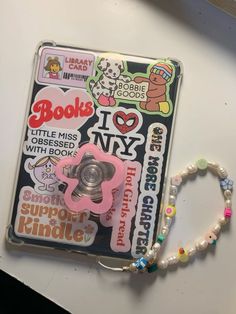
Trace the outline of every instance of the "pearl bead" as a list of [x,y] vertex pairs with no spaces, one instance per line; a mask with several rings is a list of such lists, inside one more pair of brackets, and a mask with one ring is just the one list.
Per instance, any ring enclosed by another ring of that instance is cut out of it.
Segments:
[[206,249],[208,245],[208,242],[204,239],[203,239],[199,241],[197,242],[196,242],[195,246],[198,251],[202,251]]
[[184,178],[188,176],[188,171],[186,170],[184,170],[180,172],[181,177]]
[[168,266],[168,261],[166,260],[162,260],[158,262],[158,267],[161,269],[166,269]]
[[171,195],[175,195],[176,196],[178,192],[178,189],[175,185],[171,185],[169,190],[169,194]]
[[187,170],[189,174],[193,174],[197,172],[197,170],[198,170],[196,165],[192,164],[193,165],[189,165],[187,168]]
[[152,249],[156,254],[158,253],[161,247],[160,243],[157,242],[153,244]]
[[217,163],[213,162],[208,162],[208,164],[209,168],[214,169],[220,168],[219,167],[219,165]]
[[187,253],[189,257],[191,257],[195,255],[196,253],[196,248],[195,247],[191,247],[191,248],[187,250]]
[[222,216],[218,219],[219,224],[222,226],[225,226],[223,225],[227,224],[228,220],[226,217]]
[[167,216],[166,218],[165,216],[165,223],[168,228],[170,227],[172,222],[172,218]]
[[137,268],[134,263],[133,263],[129,265],[129,270],[132,272],[138,272]]
[[166,238],[167,234],[168,236],[169,230],[168,226],[163,226],[161,229],[161,234],[165,236]]
[[167,258],[168,264],[169,265],[174,265],[178,263],[179,262],[179,258],[175,255],[171,256]]
[[225,201],[225,205],[227,205],[225,207],[231,208],[232,206],[232,201],[228,199],[228,200]]
[[176,197],[174,195],[170,195],[169,198],[169,204],[171,205],[175,205],[176,203]]
[[148,253],[146,253],[144,257],[148,260],[153,259],[156,257],[155,251],[151,249],[151,250],[148,251]]
[[212,229],[212,232],[216,235],[218,235],[219,234],[221,229],[221,225],[218,223],[214,225]]
[[224,179],[227,178],[228,174],[225,168],[221,167],[217,169],[217,172],[220,178]]
[[229,190],[225,190],[224,193],[224,195],[227,200],[231,198],[232,194],[233,193]]

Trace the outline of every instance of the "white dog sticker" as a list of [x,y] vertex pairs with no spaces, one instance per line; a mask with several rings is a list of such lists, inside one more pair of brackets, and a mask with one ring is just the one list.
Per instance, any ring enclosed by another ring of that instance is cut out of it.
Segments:
[[127,83],[131,81],[131,78],[127,76],[121,74],[124,70],[124,64],[122,60],[115,59],[109,58],[101,58],[99,64],[98,62],[97,68],[102,72],[99,77],[97,81],[92,80],[88,83],[93,96],[101,106],[115,106],[116,102],[114,95],[115,91],[117,88],[117,80],[121,80]]

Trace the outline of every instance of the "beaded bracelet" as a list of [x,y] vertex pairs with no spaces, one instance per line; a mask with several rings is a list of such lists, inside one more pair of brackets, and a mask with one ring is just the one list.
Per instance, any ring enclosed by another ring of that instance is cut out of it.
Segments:
[[[109,267],[98,261],[100,265],[108,269],[116,271],[141,272],[147,271],[151,273],[159,269],[165,269],[169,266],[188,262],[189,259],[196,254],[196,252],[205,250],[210,245],[215,245],[217,238],[223,226],[229,221],[232,214],[232,195],[233,181],[228,178],[227,172],[224,168],[213,162],[208,162],[204,159],[200,159],[194,164],[190,165],[183,171],[171,178],[169,193],[169,204],[165,209],[163,223],[160,230],[161,230],[157,237],[156,241],[144,256],[131,263],[130,265],[119,268]],[[220,181],[220,186],[224,195],[225,205],[224,213],[207,233],[190,248],[189,249],[179,248],[178,252],[174,254],[166,259],[159,259],[159,255],[162,244],[166,239],[174,217],[176,214],[176,208],[175,206],[178,189],[182,182],[199,171],[200,172],[206,171],[208,168],[213,174],[217,175]]]

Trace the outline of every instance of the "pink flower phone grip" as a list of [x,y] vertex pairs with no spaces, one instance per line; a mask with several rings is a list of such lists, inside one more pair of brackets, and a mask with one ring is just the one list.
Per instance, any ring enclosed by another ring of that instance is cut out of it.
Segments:
[[55,173],[59,180],[67,184],[64,194],[64,199],[65,203],[69,209],[75,212],[79,212],[86,209],[96,214],[102,214],[108,211],[112,207],[114,191],[121,186],[124,181],[125,171],[123,162],[118,158],[108,153],[101,151],[95,144],[89,143],[80,147],[77,151],[74,157],[70,157],[60,160],[57,164]]

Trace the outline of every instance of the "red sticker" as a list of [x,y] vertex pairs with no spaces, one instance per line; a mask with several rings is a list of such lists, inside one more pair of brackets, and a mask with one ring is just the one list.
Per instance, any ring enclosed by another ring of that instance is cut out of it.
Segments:
[[123,134],[127,133],[133,130],[137,126],[139,121],[138,117],[135,113],[131,112],[127,114],[122,111],[117,111],[113,116],[113,122],[116,128]]

